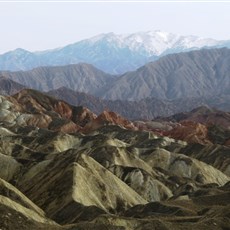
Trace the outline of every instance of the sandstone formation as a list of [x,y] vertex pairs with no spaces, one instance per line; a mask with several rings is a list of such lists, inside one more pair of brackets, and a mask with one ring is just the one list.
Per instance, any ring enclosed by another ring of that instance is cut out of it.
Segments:
[[189,141],[188,135],[178,131],[177,140],[163,134],[177,128],[180,121],[149,121],[149,123],[132,122],[111,111],[105,111],[97,116],[89,110],[83,107],[75,107],[46,95],[33,90],[24,90],[11,97],[0,96],[0,225],[2,229],[123,229],[127,230],[136,229],[189,229],[194,228],[227,229],[230,225],[229,217],[230,175],[229,147],[205,141],[209,131],[204,124],[195,123],[195,121],[181,121],[181,126],[188,126],[193,142]]

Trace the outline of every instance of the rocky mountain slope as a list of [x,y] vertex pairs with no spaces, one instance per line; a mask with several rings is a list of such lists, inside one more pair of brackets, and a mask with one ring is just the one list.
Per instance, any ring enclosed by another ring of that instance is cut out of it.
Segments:
[[10,79],[26,86],[26,87],[43,91],[47,91],[58,88],[64,86],[71,89],[81,92],[86,92],[86,93],[90,92],[92,94],[97,94],[100,90],[100,93],[107,84],[112,84],[114,77],[101,71],[93,66],[85,63],[80,63],[80,64],[64,66],[50,67],[39,67],[32,70],[23,72],[24,71],[14,72],[0,72],[0,76],[4,76],[5,78]]
[[169,55],[162,58],[157,61],[150,63],[142,67],[135,71],[126,73],[119,78],[110,86],[106,92],[102,92],[101,95],[103,98],[115,100],[117,99],[128,100],[138,100],[149,97],[154,97],[160,99],[166,99],[173,100],[171,99],[211,96],[221,94],[229,94],[230,84],[229,68],[230,58],[230,49],[213,49],[211,50],[205,50],[193,51],[185,53],[175,54]]
[[26,88],[26,87],[8,78],[0,77],[0,94],[3,95],[11,95],[16,93],[25,88]]
[[[193,51],[184,53],[168,55],[154,62],[152,62],[132,72],[128,72],[118,78],[105,73],[88,64],[80,64],[61,67],[41,67],[25,72],[0,72],[0,75],[24,85],[27,87],[44,91],[48,91],[57,89],[61,87],[66,87],[76,91],[88,93],[101,98],[112,100],[128,100],[139,101],[146,98],[153,98],[166,100],[198,98],[210,98],[214,96],[229,95],[230,83],[229,69],[230,49],[222,48],[224,49],[216,49]],[[225,104],[226,100],[221,103]]]
[[[80,93],[69,89],[62,86],[61,88],[47,92],[47,94],[53,96],[58,99],[64,100],[73,105],[77,106],[82,105],[88,108],[95,113],[99,114],[105,110],[108,110],[116,112],[129,119],[152,119],[157,116],[168,116],[176,113],[177,112],[186,111],[187,106],[182,103],[184,106],[180,108],[174,102],[163,100],[158,100],[154,98],[150,99],[144,99],[140,101],[136,101],[116,100],[114,101],[110,100],[106,100],[84,93]],[[190,101],[194,103],[187,103],[189,106],[189,108],[195,106],[200,105],[201,101],[197,102],[192,100]]]
[[[225,154],[214,155],[210,158],[205,156],[214,152],[216,145],[204,143],[200,144],[198,148],[191,143],[166,137],[155,131],[142,130],[135,122],[131,122],[113,112],[105,111],[98,116],[85,108],[72,106],[63,101],[58,100],[33,90],[24,90],[11,97],[0,96],[0,226],[4,229],[103,229],[147,230],[155,228],[164,229],[202,229],[206,228],[217,229],[227,229],[230,225],[229,217],[230,177],[228,168],[230,164],[229,156]],[[201,152],[204,159],[198,159]],[[229,147],[225,146],[225,150],[229,152]],[[211,158],[215,161],[207,163]],[[219,150],[224,147],[220,145]]]
[[[163,133],[168,136],[178,139],[188,140],[194,142],[200,142],[196,140],[200,140],[203,139],[203,141],[209,143],[211,142],[216,144],[225,145],[229,146],[230,142],[230,113],[217,110],[202,106],[191,111],[187,113],[180,113],[162,120],[175,121],[179,123],[179,125],[175,127],[167,133]],[[193,129],[196,132],[192,132]]]
[[61,87],[61,88],[47,92],[47,94],[55,97],[55,98],[63,100],[73,105],[77,106],[82,105],[88,108],[95,113],[98,114],[105,110],[110,110],[116,112],[129,119],[134,120],[150,120],[160,116],[169,116],[177,113],[189,111],[200,106],[206,106],[220,109],[226,111],[230,111],[230,95],[226,94],[222,94],[208,97],[204,97],[184,98],[172,100],[162,100],[154,98],[148,98],[137,101],[115,100],[116,101],[103,99],[84,93],[80,93],[72,90],[65,87]]
[[[149,98],[143,99],[139,101],[127,101],[117,100],[113,101],[109,100],[105,100],[91,95],[87,93],[79,92],[70,89],[65,87],[61,87],[61,88],[54,90],[49,91],[47,94],[55,97],[58,99],[63,100],[74,106],[83,106],[89,108],[93,113],[99,114],[106,110],[114,111],[129,119],[134,120],[142,119],[143,120],[150,120],[160,116],[168,116],[172,115],[176,113],[185,112],[197,107],[201,106],[206,105],[210,107],[214,107],[226,111],[230,111],[230,95],[218,95],[210,97],[187,98],[174,100],[161,100],[154,98]],[[0,80],[0,94],[5,95],[11,95],[17,92],[26,87],[8,78],[1,77]]]

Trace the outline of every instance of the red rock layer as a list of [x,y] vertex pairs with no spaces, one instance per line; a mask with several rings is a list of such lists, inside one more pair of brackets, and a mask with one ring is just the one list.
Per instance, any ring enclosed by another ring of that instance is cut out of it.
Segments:
[[192,121],[182,121],[174,128],[172,130],[163,132],[164,135],[177,139],[186,141],[190,143],[210,144],[211,144],[210,140],[208,138],[208,130],[206,126]]

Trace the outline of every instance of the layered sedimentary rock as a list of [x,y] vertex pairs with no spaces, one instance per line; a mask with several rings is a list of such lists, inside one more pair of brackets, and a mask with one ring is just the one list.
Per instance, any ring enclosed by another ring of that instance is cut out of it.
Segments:
[[[229,187],[229,147],[206,142],[193,142],[178,140],[162,135],[178,126],[177,122],[162,121],[161,127],[159,121],[146,123],[131,122],[115,113],[107,111],[98,116],[85,108],[72,106],[64,102],[31,90],[25,90],[12,97],[1,96],[0,105],[0,205],[1,225],[5,228],[16,228],[16,222],[19,222],[19,229],[136,229],[150,229],[158,227],[166,229],[185,229],[209,227],[215,229],[227,228],[230,224],[228,219]],[[206,130],[202,135],[207,135]],[[158,132],[154,127],[158,126]]]

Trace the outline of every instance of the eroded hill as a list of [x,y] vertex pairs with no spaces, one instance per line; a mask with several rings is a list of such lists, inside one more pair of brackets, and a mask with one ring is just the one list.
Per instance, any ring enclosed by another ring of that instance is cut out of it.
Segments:
[[[230,226],[229,213],[230,182],[229,166],[229,147],[213,143],[202,143],[177,140],[163,135],[162,129],[151,129],[145,124],[131,122],[117,114],[106,110],[98,116],[83,107],[75,107],[66,103],[32,90],[24,90],[12,97],[0,96],[0,178],[0,225],[2,229],[131,229],[188,229],[195,228],[226,229]],[[207,155],[216,151],[218,148],[219,154]]]

